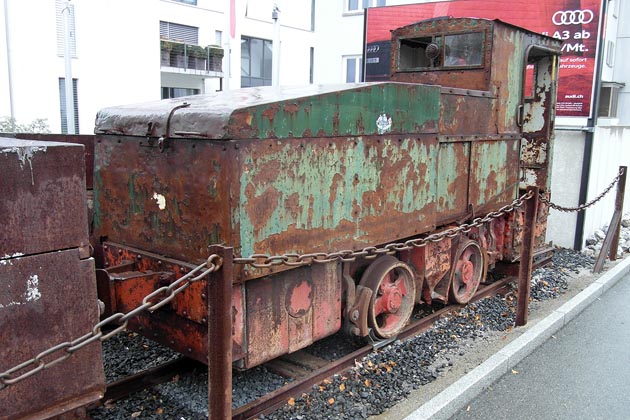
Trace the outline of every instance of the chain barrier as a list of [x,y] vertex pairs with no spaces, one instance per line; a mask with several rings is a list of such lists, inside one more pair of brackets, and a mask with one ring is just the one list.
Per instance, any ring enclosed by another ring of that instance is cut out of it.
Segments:
[[621,177],[624,173],[624,168],[621,168],[616,176],[608,186],[596,197],[592,200],[586,203],[580,205],[576,207],[564,207],[556,204],[541,196],[540,201],[544,202],[550,207],[556,210],[564,212],[574,212],[581,211],[592,206],[603,198],[618,182]]
[[484,218],[474,218],[470,224],[464,224],[424,237],[412,239],[402,242],[390,243],[381,247],[370,246],[357,251],[349,250],[344,250],[328,253],[322,252],[302,254],[290,253],[279,255],[256,254],[243,258],[234,258],[232,263],[237,264],[249,265],[255,268],[268,268],[279,265],[292,266],[302,266],[314,263],[327,263],[335,261],[346,262],[353,262],[358,258],[373,259],[380,255],[391,254],[396,252],[425,247],[429,243],[439,242],[447,238],[453,238],[474,228],[480,227],[486,223],[512,212],[523,205],[524,201],[531,199],[534,193],[530,191],[497,211],[489,212]]
[[[214,253],[203,263],[169,285],[158,288],[144,297],[141,305],[126,313],[116,313],[96,324],[90,332],[72,341],[61,343],[42,352],[31,359],[0,373],[0,390],[19,382],[43,370],[51,367],[65,360],[77,351],[97,340],[101,342],[126,329],[130,319],[146,311],[151,313],[169,303],[181,292],[210,273],[218,271],[222,265],[222,259]],[[380,247],[371,246],[358,250],[342,250],[328,253],[322,252],[301,254],[289,253],[281,255],[253,254],[249,257],[233,258],[233,264],[250,265],[255,268],[268,268],[279,265],[284,265],[292,267],[333,262],[354,262],[358,258],[373,259],[382,255],[424,247],[428,244],[439,242],[447,238],[453,238],[512,212],[521,207],[525,201],[532,198],[534,192],[530,191],[499,210],[488,213],[485,217],[474,218],[471,222],[420,238],[416,238],[401,242],[390,243]],[[101,328],[110,325],[118,325],[112,330],[104,334]],[[61,353],[58,357],[49,361],[43,360],[56,353]],[[12,375],[29,368],[31,369],[16,376]],[[164,295],[163,299],[159,300],[159,295]],[[200,274],[196,274],[205,268]]]
[[[222,265],[222,260],[217,254],[213,254],[208,257],[207,261],[192,270],[169,285],[157,289],[144,297],[141,305],[126,313],[116,313],[101,321],[94,326],[90,332],[72,341],[60,343],[40,353],[31,359],[0,373],[0,390],[17,383],[43,370],[51,367],[67,359],[77,351],[97,340],[101,342],[126,329],[129,320],[143,312],[153,312],[172,301],[177,295],[194,283],[200,280],[209,274],[218,271]],[[101,328],[110,325],[118,325],[111,331],[104,333]],[[49,361],[43,360],[59,352],[57,357]],[[29,368],[30,369],[14,377],[12,375]],[[164,295],[163,299],[159,299],[160,295]]]

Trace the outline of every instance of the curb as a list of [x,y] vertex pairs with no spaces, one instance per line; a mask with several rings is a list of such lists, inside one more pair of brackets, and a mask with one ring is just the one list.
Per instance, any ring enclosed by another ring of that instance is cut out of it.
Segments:
[[447,420],[478,395],[486,388],[506,373],[561,328],[574,318],[620,279],[630,272],[630,257],[627,257],[605,273],[597,280],[553,312],[478,366],[407,416],[404,420]]

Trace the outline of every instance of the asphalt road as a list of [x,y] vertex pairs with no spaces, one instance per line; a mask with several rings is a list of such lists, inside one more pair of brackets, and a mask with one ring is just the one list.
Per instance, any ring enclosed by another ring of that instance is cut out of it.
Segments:
[[626,275],[595,302],[505,375],[482,393],[471,403],[453,416],[450,420],[493,419],[607,419],[617,419],[630,420],[630,275]]

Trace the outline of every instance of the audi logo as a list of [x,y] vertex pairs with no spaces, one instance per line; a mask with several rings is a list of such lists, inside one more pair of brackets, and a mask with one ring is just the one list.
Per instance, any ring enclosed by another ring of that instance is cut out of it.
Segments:
[[585,10],[561,11],[557,11],[552,17],[552,22],[556,25],[587,24],[591,22],[594,18],[594,13],[590,10]]

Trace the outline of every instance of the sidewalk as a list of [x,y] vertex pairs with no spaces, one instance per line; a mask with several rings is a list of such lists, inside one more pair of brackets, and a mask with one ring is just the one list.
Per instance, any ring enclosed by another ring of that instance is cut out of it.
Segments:
[[626,258],[601,276],[598,280],[463,377],[409,415],[406,420],[435,419],[471,419],[579,419],[583,418],[630,419],[630,300],[630,258]]

